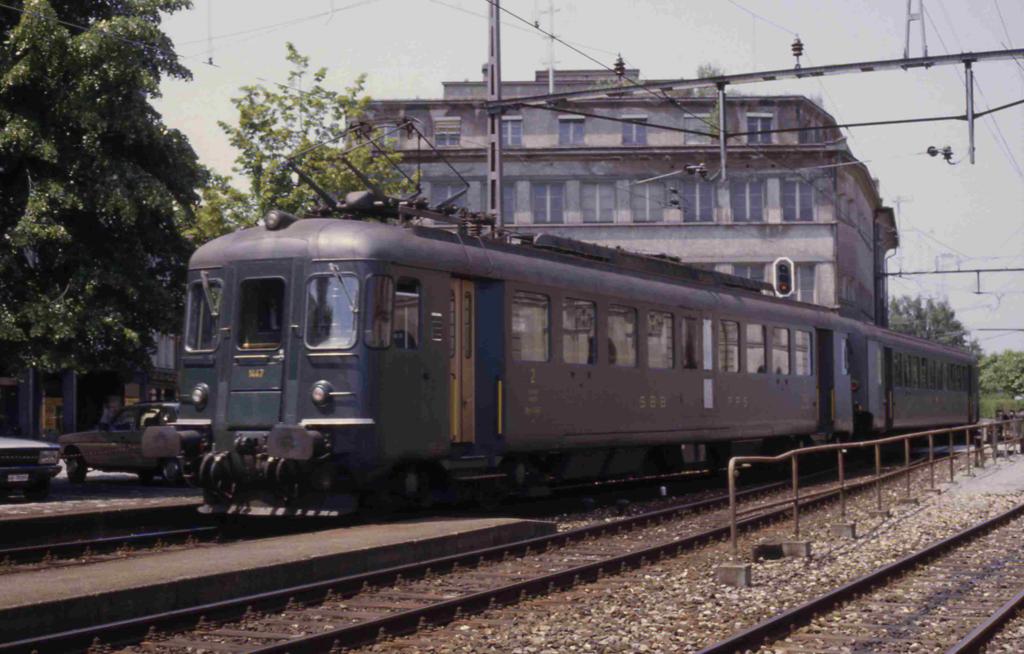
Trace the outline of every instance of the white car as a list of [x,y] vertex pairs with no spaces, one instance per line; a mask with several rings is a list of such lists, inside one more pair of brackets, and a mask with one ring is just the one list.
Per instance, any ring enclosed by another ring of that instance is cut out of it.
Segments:
[[60,472],[60,449],[57,445],[43,441],[13,437],[0,436],[0,497],[9,495],[11,491],[21,491],[26,498],[32,500],[40,500],[46,498],[49,493],[51,479]]

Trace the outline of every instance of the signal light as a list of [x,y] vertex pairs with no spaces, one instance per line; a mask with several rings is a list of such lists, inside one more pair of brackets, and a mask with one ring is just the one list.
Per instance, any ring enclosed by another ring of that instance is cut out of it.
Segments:
[[778,297],[789,297],[793,292],[794,285],[793,278],[794,265],[791,259],[784,257],[780,257],[773,262],[773,285],[775,292]]

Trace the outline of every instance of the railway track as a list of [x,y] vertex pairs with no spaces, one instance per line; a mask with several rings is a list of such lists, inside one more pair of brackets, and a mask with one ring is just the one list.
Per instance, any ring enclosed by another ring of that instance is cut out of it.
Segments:
[[122,552],[139,548],[157,548],[168,545],[181,544],[214,539],[220,534],[219,527],[206,525],[186,528],[157,530],[128,534],[4,548],[0,550],[0,574],[7,568],[40,562],[47,563],[58,562],[65,559],[82,558],[89,559],[97,555],[113,552]]
[[1024,537],[1024,503],[999,515],[972,526],[798,606],[781,613],[702,650],[699,654],[726,654],[749,651],[804,653],[857,652],[890,653],[919,652],[943,652],[957,654],[979,651],[1024,604],[1024,552],[1020,545]]
[[[464,614],[484,610],[495,604],[513,604],[526,597],[540,595],[687,552],[728,535],[726,512],[727,497],[721,496],[497,547],[346,577],[104,625],[98,625],[1,645],[0,652],[84,650],[97,639],[109,644],[140,643],[140,651],[155,652],[195,651],[314,652],[369,643],[386,634],[411,633],[428,624],[443,624]],[[772,507],[741,521],[742,529],[751,529],[788,517],[790,508],[770,494],[785,485],[780,483],[744,490],[745,503],[761,502]],[[808,507],[830,501],[840,493],[834,486],[805,496]],[[873,478],[847,483],[847,493],[873,487]],[[904,474],[902,469],[886,474],[890,478]],[[673,520],[686,516],[684,523]]]

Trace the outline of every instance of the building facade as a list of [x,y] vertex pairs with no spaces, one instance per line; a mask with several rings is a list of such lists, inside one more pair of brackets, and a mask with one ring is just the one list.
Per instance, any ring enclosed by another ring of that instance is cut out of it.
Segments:
[[[898,245],[895,222],[866,166],[854,157],[831,116],[806,96],[729,96],[726,107],[727,170],[724,180],[719,169],[717,97],[679,94],[670,102],[650,94],[637,93],[573,103],[570,107],[521,107],[502,116],[503,172],[502,218],[506,228],[525,234],[543,232],[653,254],[666,254],[710,269],[767,281],[771,262],[784,255],[796,262],[795,298],[825,306],[851,318],[885,324],[886,290],[882,273],[886,254]],[[387,132],[392,145],[402,152],[406,168],[420,171],[423,191],[433,206],[466,190],[453,203],[477,212],[485,206],[487,119],[485,82],[445,82],[442,99],[377,101],[371,107],[375,120],[413,119],[442,154],[437,156],[413,134]],[[556,71],[555,92],[628,84],[607,71]],[[503,83],[505,100],[547,93],[547,71],[539,71],[533,81]],[[638,70],[626,70],[625,76],[639,82]],[[703,174],[685,170],[703,164]]]

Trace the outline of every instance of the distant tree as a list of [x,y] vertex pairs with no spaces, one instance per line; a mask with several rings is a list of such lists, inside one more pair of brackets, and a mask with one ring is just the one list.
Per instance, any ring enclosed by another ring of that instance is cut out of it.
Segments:
[[903,296],[891,299],[889,321],[890,329],[940,343],[965,349],[977,355],[982,352],[976,340],[970,339],[968,331],[956,317],[953,309],[946,300],[935,300],[931,298],[924,300],[920,297]]
[[398,163],[400,157],[381,136],[394,137],[394,125],[375,127],[370,133],[388,156],[382,156],[371,147],[351,148],[367,141],[356,133],[339,140],[345,128],[365,119],[370,99],[364,92],[365,76],[359,76],[352,85],[340,93],[323,86],[328,70],[322,67],[310,73],[309,57],[302,56],[290,42],[285,57],[291,65],[287,87],[244,86],[241,95],[231,100],[239,112],[237,124],[219,123],[238,153],[233,171],[244,179],[249,190],[242,192],[231,186],[228,179],[218,176],[204,189],[197,238],[201,240],[246,224],[253,225],[271,208],[300,213],[319,203],[316,194],[307,186],[296,181],[294,173],[285,166],[287,157],[309,150],[299,161],[300,167],[324,189],[343,198],[346,192],[364,189],[366,185],[342,162],[342,154],[367,176],[389,193],[402,193],[410,190],[386,159]]
[[980,362],[980,371],[979,378],[981,389],[984,393],[999,394],[1004,394],[1012,396],[1024,395],[1024,352],[1007,350],[1001,353],[994,353],[983,357]]
[[0,8],[0,371],[15,372],[32,366],[44,370],[103,368],[113,370],[147,367],[155,333],[179,325],[185,266],[191,247],[181,232],[191,222],[204,172],[184,134],[166,126],[152,104],[163,78],[190,79],[190,72],[180,64],[170,39],[159,29],[164,15],[190,7],[188,0],[8,0],[9,8]]

